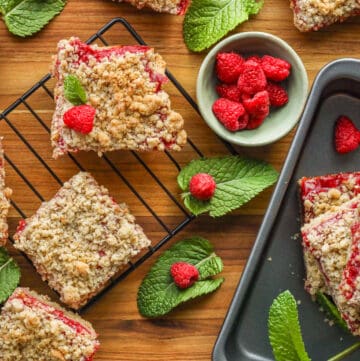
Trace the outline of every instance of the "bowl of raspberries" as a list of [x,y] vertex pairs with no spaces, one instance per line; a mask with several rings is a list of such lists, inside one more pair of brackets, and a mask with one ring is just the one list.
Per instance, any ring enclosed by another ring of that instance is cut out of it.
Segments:
[[268,33],[256,32],[246,32],[233,35],[225,39],[212,49],[205,58],[200,68],[197,80],[197,98],[200,112],[205,121],[216,134],[225,140],[234,144],[245,146],[261,146],[275,142],[290,132],[296,124],[300,117],[306,101],[308,89],[308,77],[304,66],[299,56],[285,41]]

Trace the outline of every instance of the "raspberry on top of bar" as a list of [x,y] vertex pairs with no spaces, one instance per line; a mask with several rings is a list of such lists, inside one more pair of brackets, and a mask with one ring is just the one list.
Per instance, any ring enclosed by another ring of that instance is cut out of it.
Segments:
[[63,361],[67,360],[76,361],[92,361],[95,353],[99,346],[96,333],[90,323],[84,320],[79,316],[65,310],[55,303],[49,301],[48,297],[40,295],[26,288],[17,288],[2,308],[0,318],[0,360],[5,361]]
[[[183,15],[186,11],[189,4],[190,0],[124,0],[124,2],[127,2],[139,9],[146,7],[150,8],[157,12],[174,14],[175,15]],[[123,0],[119,0],[120,3]]]
[[5,172],[4,153],[2,145],[2,139],[0,136],[0,246],[4,246],[8,238],[8,228],[7,217],[10,206],[10,197],[12,193],[11,189],[5,186]]
[[50,286],[60,294],[61,301],[74,309],[78,309],[103,288],[112,276],[122,268],[127,265],[131,258],[137,254],[144,248],[150,245],[150,241],[129,211],[125,204],[118,204],[110,197],[106,188],[99,186],[95,180],[89,173],[81,172],[68,180],[51,200],[43,203],[36,213],[31,217],[20,222],[14,238],[16,248],[26,253],[43,279],[47,281]]
[[[148,46],[118,46],[106,47],[90,46],[82,42],[77,38],[73,37],[68,40],[61,40],[58,45],[58,52],[54,59],[52,73],[56,79],[55,94],[56,107],[52,122],[51,138],[54,149],[53,156],[56,158],[68,152],[75,152],[81,150],[94,150],[100,155],[105,152],[122,149],[144,151],[169,149],[178,151],[185,145],[187,137],[182,116],[171,109],[169,96],[162,88],[162,84],[168,79],[165,75],[165,63],[161,56]],[[77,77],[86,93],[87,104],[95,109],[94,123],[91,131],[87,134],[75,131],[67,126],[64,122],[64,114],[74,106],[66,98],[64,92],[64,79],[69,75]]]
[[341,22],[352,16],[360,15],[360,4],[359,0],[290,0],[291,7],[294,12],[294,25],[301,31],[316,31],[324,27],[337,22]]

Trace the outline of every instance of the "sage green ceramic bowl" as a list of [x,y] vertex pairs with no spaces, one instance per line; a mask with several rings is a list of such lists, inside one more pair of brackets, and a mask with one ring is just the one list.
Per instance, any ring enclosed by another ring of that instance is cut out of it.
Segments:
[[[225,140],[231,143],[243,146],[260,146],[272,143],[278,140],[287,134],[295,126],[299,119],[306,101],[308,89],[308,77],[304,66],[300,58],[294,50],[283,40],[271,34],[260,32],[244,32],[226,38],[214,47],[205,58],[201,66],[198,74],[196,91],[198,104],[201,115],[210,128],[219,136]],[[254,55],[263,55],[267,54],[272,56],[281,58],[289,62],[292,67],[290,75],[282,84],[287,90],[289,97],[289,101],[285,106],[278,108],[271,108],[270,114],[259,128],[252,130],[244,130],[236,132],[230,132],[218,121],[212,111],[212,106],[215,100],[220,97],[216,92],[215,87],[218,82],[215,72],[215,64],[216,54],[220,52],[230,52],[233,51],[245,56]]]

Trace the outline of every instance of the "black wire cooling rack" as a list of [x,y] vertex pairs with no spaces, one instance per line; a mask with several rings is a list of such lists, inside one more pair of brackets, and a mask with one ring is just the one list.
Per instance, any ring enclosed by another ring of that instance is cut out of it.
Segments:
[[[178,195],[166,185],[148,164],[143,155],[133,151],[129,153],[168,199],[178,210],[181,217],[177,217],[177,221],[169,224],[163,218],[145,198],[129,179],[119,165],[107,155],[103,155],[102,160],[113,173],[123,182],[125,186],[138,200],[144,209],[153,217],[161,231],[162,236],[160,240],[150,246],[146,252],[142,254],[133,262],[129,262],[128,266],[110,280],[108,284],[82,308],[79,312],[87,308],[137,268],[194,219],[194,216],[185,209]],[[23,123],[19,123],[11,119],[15,113],[21,114],[26,113],[31,120],[37,122],[41,129],[49,134],[50,130],[49,122],[45,121],[42,115],[28,99],[40,91],[53,100],[53,94],[48,83],[52,77],[48,74],[26,92],[10,106],[0,114],[0,120],[4,122],[11,132],[22,142],[24,158],[20,157],[22,161],[26,160],[27,156],[36,159],[37,164],[40,164],[44,171],[52,180],[57,188],[63,185],[62,177],[53,168],[48,159],[37,151],[36,146],[29,141]],[[142,38],[124,18],[115,18],[103,27],[86,42],[90,43],[99,42],[106,46],[110,44],[106,38],[107,33],[116,25],[120,25],[123,31],[128,32],[139,44],[146,45]],[[18,159],[14,161],[12,156],[7,153],[5,148],[5,160],[23,183],[33,194],[38,201],[43,202],[45,198],[31,179],[21,169]],[[171,73],[167,71],[166,73],[171,82],[197,114],[198,110],[196,103]],[[12,200],[12,206],[22,219],[31,216],[18,201]],[[69,154],[70,161],[79,170],[83,171],[88,170],[82,163],[76,155]],[[177,171],[181,170],[181,165],[174,155],[166,151],[164,157],[168,158],[169,163],[174,165]],[[203,152],[188,138],[190,149],[196,157],[204,157]],[[229,144],[220,140],[227,153],[237,154],[236,150]],[[30,260],[23,254],[26,259],[32,264]],[[20,147],[17,142],[15,148]]]

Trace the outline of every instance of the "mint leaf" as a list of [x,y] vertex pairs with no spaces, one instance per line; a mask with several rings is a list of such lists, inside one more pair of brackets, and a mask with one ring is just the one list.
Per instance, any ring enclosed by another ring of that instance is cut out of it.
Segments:
[[191,4],[185,16],[183,27],[183,35],[185,43],[190,50],[195,51],[201,51],[209,47],[215,43],[241,23],[249,19],[249,15],[257,14],[263,5],[263,1],[251,0],[192,0]]
[[[225,156],[227,157],[207,158],[192,161],[180,171],[177,179],[179,187],[185,192],[183,195],[185,205],[193,214],[198,215],[202,213],[209,212],[210,216],[216,217],[221,216],[232,210],[240,207],[254,197],[260,192],[274,183],[277,179],[278,173],[267,163],[238,156]],[[190,180],[196,173],[208,173],[213,177],[216,183],[216,189],[213,197],[207,201],[200,201],[194,198],[189,192],[189,186]]]
[[346,323],[342,318],[339,311],[338,310],[333,302],[324,294],[320,292],[317,292],[316,296],[316,300],[319,304],[324,310],[326,314],[334,320],[336,324],[346,331],[350,331],[349,330]]
[[6,25],[11,33],[23,37],[29,36],[41,30],[51,19],[62,11],[66,3],[66,0],[0,0],[0,8]]
[[74,105],[80,105],[86,103],[87,99],[85,90],[82,85],[80,81],[77,77],[72,75],[69,75],[65,77],[64,82],[64,92],[65,98],[69,101]]
[[19,282],[20,278],[20,270],[13,258],[9,256],[5,249],[0,247],[0,303],[4,303],[7,299],[13,292],[17,286]]
[[[214,253],[213,246],[205,239],[198,237],[193,237],[179,242],[175,244],[168,250],[163,253],[157,260],[144,279],[139,289],[137,301],[139,312],[146,317],[156,317],[164,315],[180,304],[194,298],[207,294],[216,290],[224,280],[223,278],[209,279],[211,277],[221,272],[223,268],[223,264],[220,258]],[[190,287],[186,289],[179,289],[174,283],[170,273],[170,266],[176,262],[186,262],[194,265],[199,270],[199,280]]]
[[269,337],[273,352],[276,361],[311,361],[306,351],[302,337],[299,323],[297,305],[295,299],[289,291],[285,291],[276,298],[270,308],[268,323]]

